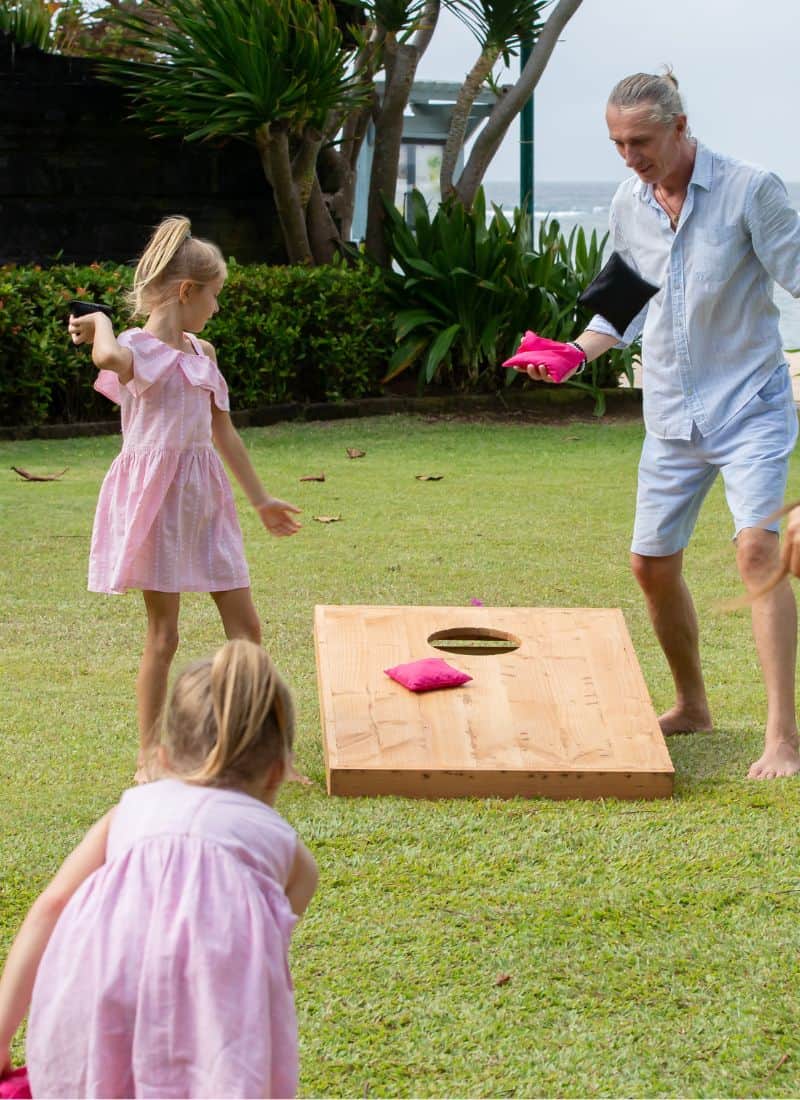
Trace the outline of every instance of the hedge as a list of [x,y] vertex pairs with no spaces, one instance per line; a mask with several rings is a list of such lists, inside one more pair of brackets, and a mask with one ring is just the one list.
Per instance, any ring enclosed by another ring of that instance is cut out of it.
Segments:
[[[233,408],[250,408],[290,401],[333,401],[381,392],[379,384],[394,346],[392,315],[386,302],[380,272],[363,265],[352,267],[338,265],[316,268],[231,264],[228,280],[220,298],[220,313],[207,326],[202,335],[215,343],[221,368],[229,384]],[[72,346],[66,331],[67,301],[81,297],[111,306],[119,329],[130,326],[123,300],[133,274],[129,267],[98,262],[90,266],[56,265],[48,268],[7,266],[0,268],[0,424],[18,426],[108,419],[112,407],[92,389],[95,374],[87,349]]]

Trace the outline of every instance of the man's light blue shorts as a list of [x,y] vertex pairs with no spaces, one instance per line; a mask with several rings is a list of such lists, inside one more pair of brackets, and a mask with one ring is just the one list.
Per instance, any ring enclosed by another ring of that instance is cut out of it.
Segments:
[[[734,537],[745,527],[757,526],[784,504],[789,457],[797,440],[798,424],[788,369],[785,363],[727,425],[703,438],[694,427],[691,440],[662,440],[647,433],[640,458],[636,513],[631,551],[644,556],[668,556],[687,547],[702,503],[718,473],[722,474],[727,502],[734,521]],[[767,525],[767,529],[778,531],[778,520]]]

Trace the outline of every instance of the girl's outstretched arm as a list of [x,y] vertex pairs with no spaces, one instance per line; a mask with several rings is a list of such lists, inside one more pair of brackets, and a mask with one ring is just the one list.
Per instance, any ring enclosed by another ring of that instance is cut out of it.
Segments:
[[133,376],[133,356],[130,350],[121,346],[116,339],[111,321],[104,313],[97,312],[78,317],[69,315],[68,330],[74,344],[92,343],[92,358],[95,365],[99,370],[109,370],[117,373],[122,384],[130,381]]
[[218,409],[212,400],[212,436],[214,445],[241,486],[251,504],[258,512],[263,523],[272,534],[278,536],[293,535],[301,526],[292,516],[300,513],[300,509],[290,503],[271,496],[264,487],[253,466],[246,448],[228,413]]
[[92,827],[81,842],[66,859],[50,883],[32,905],[9,952],[0,983],[0,1075],[10,1068],[10,1043],[29,1006],[38,966],[60,914],[69,900],[88,876],[105,862],[107,837],[113,809]]
[[314,857],[302,841],[298,838],[296,846],[295,856],[285,888],[285,892],[295,915],[299,917],[303,915],[317,887],[319,875],[318,868]]

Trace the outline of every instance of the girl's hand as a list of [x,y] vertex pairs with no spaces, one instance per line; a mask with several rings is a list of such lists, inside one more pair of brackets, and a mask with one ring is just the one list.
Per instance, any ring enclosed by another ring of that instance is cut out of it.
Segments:
[[11,1061],[9,1045],[0,1045],[0,1079],[2,1078],[12,1071],[13,1067]]
[[79,317],[71,314],[68,321],[68,331],[71,337],[73,344],[78,345],[84,343],[94,343],[97,325],[107,324],[109,331],[114,333],[109,319],[104,313],[96,312]]
[[301,525],[293,518],[292,514],[300,514],[301,510],[294,505],[274,497],[270,497],[256,508],[262,522],[271,534],[277,537],[281,537],[295,534],[299,530]]

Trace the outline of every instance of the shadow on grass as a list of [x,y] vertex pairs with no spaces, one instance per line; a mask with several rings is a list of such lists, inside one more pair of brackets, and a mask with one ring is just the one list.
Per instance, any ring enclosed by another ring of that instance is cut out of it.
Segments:
[[[711,732],[672,736],[666,740],[676,773],[675,793],[678,797],[690,795],[698,788],[722,782],[748,783],[760,787],[765,784],[772,785],[775,781],[748,781],[747,776],[750,765],[763,753],[763,731],[759,729],[745,728],[734,726],[723,726]],[[798,782],[793,776],[790,782]],[[778,781],[782,785],[786,780]]]

